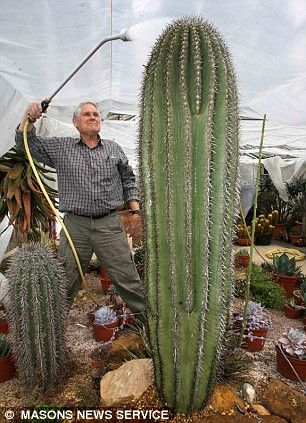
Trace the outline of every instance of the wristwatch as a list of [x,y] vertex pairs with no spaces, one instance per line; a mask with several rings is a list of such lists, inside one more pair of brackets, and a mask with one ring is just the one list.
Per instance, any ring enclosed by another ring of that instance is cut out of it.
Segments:
[[133,214],[137,214],[140,215],[141,214],[141,210],[139,209],[137,209],[133,210],[131,209],[130,208],[129,213]]

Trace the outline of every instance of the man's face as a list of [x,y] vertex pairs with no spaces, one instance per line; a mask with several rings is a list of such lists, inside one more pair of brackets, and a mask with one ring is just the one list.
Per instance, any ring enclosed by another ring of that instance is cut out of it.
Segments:
[[73,118],[73,123],[80,133],[80,135],[94,135],[99,133],[101,125],[100,120],[100,116],[99,112],[93,104],[87,103],[82,106],[80,116]]

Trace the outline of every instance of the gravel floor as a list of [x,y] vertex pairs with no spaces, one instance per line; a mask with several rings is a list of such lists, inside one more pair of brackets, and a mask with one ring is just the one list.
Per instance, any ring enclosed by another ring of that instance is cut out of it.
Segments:
[[[64,405],[93,407],[98,405],[98,398],[97,391],[93,391],[90,366],[90,355],[100,344],[93,339],[92,331],[86,314],[94,308],[94,302],[81,293],[70,312],[68,319],[68,348],[70,352],[71,368],[70,375],[65,384],[60,384],[55,391],[43,396],[35,396],[35,392],[28,396],[20,386],[17,377],[0,385],[0,407],[29,407],[39,403],[47,403]],[[301,384],[291,382],[281,377],[276,370],[276,356],[274,342],[288,326],[296,328],[302,325],[302,320],[291,320],[285,317],[283,311],[269,310],[272,321],[272,327],[269,331],[267,340],[263,351],[256,353],[248,353],[253,359],[253,368],[250,375],[250,381],[259,393],[269,378],[279,378],[293,387],[302,390]],[[93,273],[85,275],[89,285],[93,290],[91,295],[101,303],[105,298],[100,287],[99,277]],[[235,300],[234,307],[241,306],[241,300]],[[304,272],[306,273],[306,260],[302,263]],[[255,256],[255,261],[259,262],[260,258]],[[272,245],[264,249],[272,249]]]

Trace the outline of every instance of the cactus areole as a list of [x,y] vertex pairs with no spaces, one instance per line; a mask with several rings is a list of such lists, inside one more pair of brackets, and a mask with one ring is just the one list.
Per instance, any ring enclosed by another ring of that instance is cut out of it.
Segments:
[[177,20],[167,28],[155,45],[145,71],[143,84],[139,138],[140,180],[143,201],[146,257],[145,280],[147,299],[148,338],[152,349],[157,387],[165,405],[180,413],[190,413],[205,406],[215,381],[222,351],[233,280],[232,240],[237,206],[238,120],[237,91],[233,66],[226,47],[217,31],[200,18]]

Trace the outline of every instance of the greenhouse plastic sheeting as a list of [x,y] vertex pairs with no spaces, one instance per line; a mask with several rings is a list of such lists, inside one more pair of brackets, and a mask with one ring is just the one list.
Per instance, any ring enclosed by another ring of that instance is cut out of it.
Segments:
[[[242,179],[243,190],[252,189],[254,178],[254,165],[257,159],[263,114],[267,115],[263,154],[266,159],[277,155],[286,161],[295,162],[306,157],[306,86],[305,82],[306,56],[306,9],[304,0],[154,0],[67,0],[63,1],[33,0],[29,3],[12,0],[1,0],[0,36],[1,54],[0,73],[0,126],[1,130],[0,156],[14,145],[14,131],[28,102],[35,99],[41,100],[51,95],[59,85],[91,50],[108,35],[119,33],[122,28],[128,27],[133,42],[117,40],[104,44],[84,66],[51,101],[46,117],[38,125],[41,133],[53,135],[73,132],[71,117],[74,109],[81,101],[88,100],[97,102],[104,118],[111,112],[138,116],[142,74],[152,47],[167,24],[174,19],[189,16],[201,16],[212,23],[221,33],[230,50],[236,71],[240,94],[240,116],[249,119],[241,121],[241,172],[247,179]],[[135,122],[119,122],[104,120],[102,127],[102,136],[114,139],[124,148],[133,166],[137,167],[135,148],[137,137],[137,117]],[[281,168],[274,165],[269,171],[279,173]]]
[[[122,28],[129,27],[133,42],[117,40],[104,44],[84,66],[55,97],[49,107],[48,115],[64,123],[70,123],[73,108],[81,101],[88,99],[98,102],[104,115],[109,111],[132,114],[137,114],[138,110],[142,73],[150,51],[158,36],[169,22],[178,17],[201,15],[216,26],[223,36],[232,54],[240,89],[241,111],[244,115],[262,117],[265,112],[269,121],[266,138],[269,145],[277,146],[289,142],[296,154],[305,155],[306,133],[306,93],[305,80],[306,58],[305,52],[306,34],[305,30],[306,12],[303,0],[271,0],[267,1],[251,0],[169,0],[165,1],[133,0],[67,0],[63,2],[46,0],[32,0],[31,3],[1,0],[0,42],[1,46],[0,85],[1,92],[0,107],[0,122],[2,133],[0,144],[0,155],[13,145],[13,130],[20,119],[22,111],[29,100],[42,99],[51,94],[92,48],[108,35],[119,33]],[[253,129],[250,125],[242,134],[242,144],[249,144]],[[259,139],[251,139],[252,145],[258,146]]]

